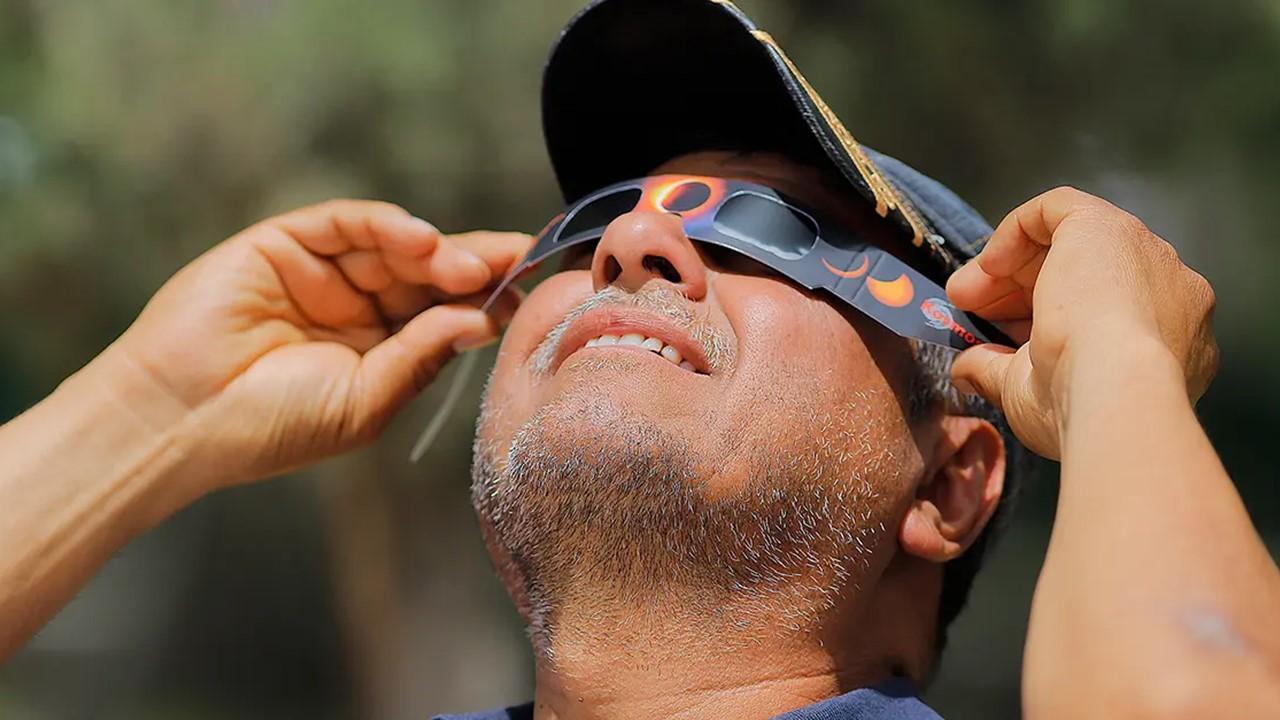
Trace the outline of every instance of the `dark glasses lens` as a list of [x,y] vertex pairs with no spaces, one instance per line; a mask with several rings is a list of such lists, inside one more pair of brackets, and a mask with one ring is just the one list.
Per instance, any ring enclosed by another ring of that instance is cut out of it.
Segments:
[[740,192],[727,200],[717,213],[714,222],[716,229],[727,236],[763,249],[783,259],[793,260],[801,258],[813,249],[819,236],[816,222],[806,214],[772,198],[750,192]]
[[633,210],[642,198],[642,190],[638,188],[629,188],[606,194],[591,201],[577,210],[565,223],[555,241],[562,242],[588,231],[604,229],[616,218]]
[[679,185],[666,194],[661,201],[663,209],[677,213],[689,212],[702,206],[710,199],[711,191],[709,186],[701,182],[691,181]]

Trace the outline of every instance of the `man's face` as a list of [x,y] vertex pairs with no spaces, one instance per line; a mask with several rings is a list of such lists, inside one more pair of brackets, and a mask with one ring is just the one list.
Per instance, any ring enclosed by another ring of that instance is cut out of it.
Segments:
[[[882,569],[892,549],[893,525],[909,501],[923,467],[902,402],[912,357],[908,344],[866,318],[796,285],[742,255],[689,241],[675,216],[640,210],[617,218],[599,243],[564,260],[564,268],[532,291],[507,330],[484,402],[476,446],[474,500],[495,562],[538,635],[575,607],[618,600],[708,610],[734,603],[772,613],[783,607],[797,626],[809,624],[853,585]],[[874,242],[885,243],[886,231],[825,189],[816,173],[774,156],[700,153],[675,160],[654,172],[737,177],[769,185],[845,220]],[[601,336],[624,338],[622,343],[597,345]]]

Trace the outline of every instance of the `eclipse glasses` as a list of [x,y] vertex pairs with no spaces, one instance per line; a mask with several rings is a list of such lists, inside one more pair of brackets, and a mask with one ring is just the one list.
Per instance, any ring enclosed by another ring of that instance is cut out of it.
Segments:
[[944,289],[888,252],[874,246],[849,229],[816,213],[767,186],[731,179],[666,174],[617,183],[583,197],[550,222],[523,260],[508,274],[484,305],[486,310],[516,277],[553,255],[574,246],[600,240],[610,222],[638,208],[680,215],[687,238],[736,251],[761,263],[810,290],[825,290],[900,336],[960,350],[987,342],[1016,345],[991,324],[948,303]]

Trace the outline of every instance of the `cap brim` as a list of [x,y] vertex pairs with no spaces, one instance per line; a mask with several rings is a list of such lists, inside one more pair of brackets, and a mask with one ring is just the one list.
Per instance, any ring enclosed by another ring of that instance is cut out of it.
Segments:
[[886,178],[776,43],[731,3],[720,0],[597,0],[577,15],[564,30],[548,62],[543,84],[543,120],[548,152],[567,202],[572,202],[601,186],[648,174],[664,162],[691,152],[715,149],[773,151],[814,166],[834,170],[881,215],[891,219],[906,239],[945,274],[956,265],[953,257],[937,258],[939,248],[925,240],[931,234],[927,224]]

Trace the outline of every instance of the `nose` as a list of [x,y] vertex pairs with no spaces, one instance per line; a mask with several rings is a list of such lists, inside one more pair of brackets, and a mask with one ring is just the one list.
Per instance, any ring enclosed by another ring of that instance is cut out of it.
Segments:
[[592,262],[592,279],[596,292],[610,285],[635,293],[648,281],[659,278],[671,283],[688,299],[698,301],[707,295],[707,268],[693,244],[685,234],[682,221],[678,215],[649,211],[633,211],[617,218],[608,226],[596,249]]

